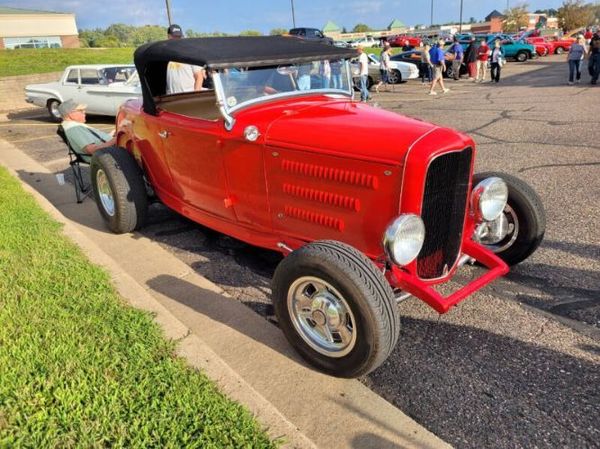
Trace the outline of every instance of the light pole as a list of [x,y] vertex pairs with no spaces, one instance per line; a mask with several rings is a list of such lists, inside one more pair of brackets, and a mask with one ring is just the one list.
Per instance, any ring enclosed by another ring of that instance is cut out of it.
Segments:
[[291,9],[292,13],[293,25],[294,29],[296,27],[295,16],[294,6],[294,2],[295,1],[291,0]]
[[168,23],[169,27],[172,23],[171,16],[171,11],[170,0],[166,0],[166,7],[168,19]]
[[433,4],[434,4],[433,0],[431,0],[431,11],[430,26],[432,29],[433,25]]
[[460,5],[460,14],[459,29],[459,33],[462,33],[463,15],[463,0],[461,0]]

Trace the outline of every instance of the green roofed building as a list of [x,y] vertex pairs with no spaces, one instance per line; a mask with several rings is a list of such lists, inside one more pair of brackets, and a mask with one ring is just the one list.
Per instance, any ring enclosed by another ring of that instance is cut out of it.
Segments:
[[328,21],[323,28],[323,33],[339,33],[343,30],[340,27],[333,22],[332,21]]
[[391,31],[396,30],[402,30],[406,28],[405,24],[399,20],[398,19],[394,19],[387,28],[387,29]]
[[57,48],[61,47],[70,48],[79,47],[79,38],[74,14],[70,13],[53,12],[4,7],[0,6],[0,49],[37,48]]

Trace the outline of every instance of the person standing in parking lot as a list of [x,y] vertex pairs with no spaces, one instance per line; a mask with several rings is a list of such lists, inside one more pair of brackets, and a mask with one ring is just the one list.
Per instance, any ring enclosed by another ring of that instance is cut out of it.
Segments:
[[463,62],[464,54],[463,46],[459,43],[458,38],[454,37],[453,43],[448,52],[453,55],[452,65],[453,73],[453,78],[455,81],[460,79],[460,70]]
[[445,63],[445,56],[443,48],[445,42],[441,38],[436,45],[430,50],[430,56],[431,62],[433,66],[433,80],[430,88],[429,95],[437,95],[437,92],[435,92],[435,86],[439,83],[442,89],[443,93],[447,93],[451,89],[445,88],[443,80],[443,74],[446,70]]
[[359,69],[360,83],[361,101],[365,102],[369,99],[368,80],[368,70],[369,62],[368,57],[361,46],[358,47],[359,57]]
[[587,49],[585,44],[584,35],[578,35],[576,41],[571,46],[567,58],[568,63],[569,67],[569,76],[568,85],[574,85],[574,79],[577,84],[581,83],[580,82],[581,74],[581,67],[583,60],[587,53]]
[[[186,92],[203,90],[203,84],[206,77],[204,69],[199,66],[170,61],[167,66],[166,81],[166,94],[172,94]],[[183,32],[179,25],[173,24],[168,27],[167,33],[169,41],[170,40],[183,38]]]
[[485,39],[482,39],[479,47],[477,51],[477,72],[475,82],[484,82],[487,69],[488,60],[489,56],[489,48]]
[[588,64],[589,64],[588,68],[591,78],[591,84],[595,85],[600,75],[600,32],[596,32],[593,36],[590,43],[590,52]]
[[391,86],[391,90],[394,91],[394,86],[390,82],[389,76],[391,71],[390,62],[391,45],[386,41],[380,55],[380,72],[381,78],[379,82],[375,88],[376,92],[379,93],[379,88],[384,84],[388,86],[392,85]]
[[464,56],[464,60],[467,65],[469,80],[473,81],[476,77],[477,73],[477,54],[478,48],[476,45],[475,39],[471,37],[469,44],[466,49]]
[[428,83],[432,83],[433,79],[432,76],[433,66],[431,62],[430,51],[431,47],[428,43],[424,43],[423,49],[421,53],[420,72],[422,83],[424,85],[426,84],[425,79],[427,76]]
[[504,63],[505,57],[505,49],[501,46],[501,42],[498,38],[494,43],[494,47],[491,52],[491,82],[495,82],[498,83],[500,79],[501,69]]

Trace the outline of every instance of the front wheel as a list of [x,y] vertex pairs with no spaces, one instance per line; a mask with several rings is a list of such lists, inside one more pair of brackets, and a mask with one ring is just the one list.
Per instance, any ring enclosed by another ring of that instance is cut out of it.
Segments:
[[395,346],[399,333],[399,315],[391,287],[383,275],[369,259],[349,245],[335,241],[318,241],[306,245],[293,252],[282,261],[277,268],[272,281],[272,296],[275,310],[281,328],[290,343],[304,359],[319,369],[332,375],[351,378],[367,374],[384,362]]
[[148,206],[148,200],[143,176],[137,163],[126,150],[116,147],[112,147],[95,152],[92,158],[90,167],[93,192],[96,203],[101,214],[111,231],[118,234],[130,232],[141,227],[145,222]]
[[565,50],[561,47],[557,47],[555,51],[555,54],[560,55],[562,55],[563,54]]
[[489,177],[498,177],[504,180],[508,188],[508,199],[506,207],[500,217],[491,222],[484,222],[477,229],[475,239],[494,252],[510,266],[516,265],[530,256],[539,246],[543,239],[546,225],[545,213],[541,199],[533,189],[525,182],[513,176],[502,173],[488,172],[475,175],[473,181],[474,185]]

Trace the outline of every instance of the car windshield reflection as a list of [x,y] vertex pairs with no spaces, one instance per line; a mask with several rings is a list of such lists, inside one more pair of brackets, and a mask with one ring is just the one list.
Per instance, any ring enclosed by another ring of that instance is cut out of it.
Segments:
[[348,64],[343,60],[332,61],[326,60],[320,60],[300,64],[250,68],[235,68],[225,69],[217,73],[223,91],[224,101],[228,110],[238,109],[246,104],[264,100],[267,97],[276,96],[281,97],[299,95],[315,92],[324,93],[333,93],[351,95],[352,93],[349,83],[348,70]]

